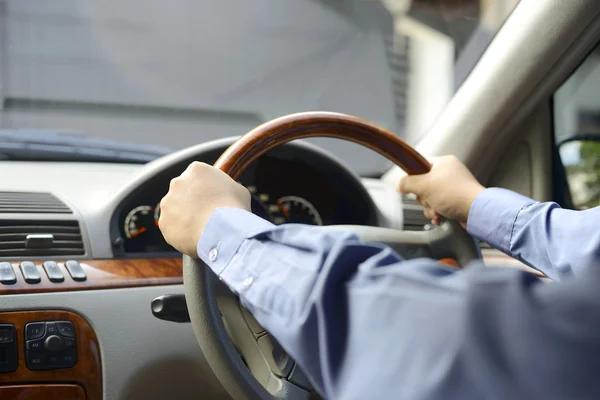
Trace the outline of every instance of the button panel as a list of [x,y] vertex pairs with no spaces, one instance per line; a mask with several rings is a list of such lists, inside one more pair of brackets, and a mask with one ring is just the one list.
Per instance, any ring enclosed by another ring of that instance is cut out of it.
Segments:
[[0,372],[7,372],[16,371],[18,364],[18,356],[16,334],[15,328],[13,324],[0,324]]
[[76,366],[77,360],[76,333],[72,321],[46,321],[44,322],[32,322],[27,324],[25,328],[25,336],[26,361],[27,367],[31,370],[40,370],[70,368]]
[[[42,279],[40,268],[42,269],[50,282],[55,283],[63,283],[69,276],[74,281],[82,282],[87,280],[87,276],[85,271],[78,261],[74,260],[70,260],[62,264],[52,260],[47,260],[40,265],[30,261],[24,261],[19,264],[17,263],[13,264],[9,262],[0,262],[0,284],[7,285],[12,285],[16,283],[18,279],[15,269],[19,269],[25,282],[31,284],[37,284],[41,283]],[[68,272],[68,277],[64,272],[65,268]]]

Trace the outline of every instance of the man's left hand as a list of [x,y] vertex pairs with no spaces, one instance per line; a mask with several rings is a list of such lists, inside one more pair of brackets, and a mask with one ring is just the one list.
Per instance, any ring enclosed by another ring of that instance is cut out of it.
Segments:
[[204,163],[194,162],[180,176],[171,180],[169,191],[160,203],[161,213],[159,220],[159,227],[166,241],[179,251],[193,257],[197,257],[197,244],[212,213],[217,208],[226,207],[250,210],[250,195],[249,191],[220,170]]

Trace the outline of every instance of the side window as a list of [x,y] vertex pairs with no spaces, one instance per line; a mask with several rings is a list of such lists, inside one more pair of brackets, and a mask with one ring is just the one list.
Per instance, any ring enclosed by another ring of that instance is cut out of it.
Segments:
[[565,207],[580,209],[592,208],[600,205],[600,45],[588,57],[554,95],[555,140],[557,149],[555,171],[555,200]]

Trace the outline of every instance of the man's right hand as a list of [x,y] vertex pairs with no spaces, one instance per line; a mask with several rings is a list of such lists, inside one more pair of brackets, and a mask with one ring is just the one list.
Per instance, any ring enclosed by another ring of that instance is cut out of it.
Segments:
[[431,159],[432,165],[430,172],[420,175],[411,175],[403,177],[398,184],[398,190],[403,194],[414,193],[417,197],[417,201],[424,206],[424,212],[426,217],[432,220],[433,224],[439,224],[440,216],[459,221],[465,228],[470,208],[475,198],[484,188],[464,165],[454,155]]
[[251,207],[251,198],[248,190],[219,169],[204,163],[192,162],[180,176],[171,180],[169,191],[161,201],[161,214],[159,220],[159,227],[166,241],[179,251],[193,257],[197,257],[197,244],[211,215],[216,208],[238,208],[250,211]]

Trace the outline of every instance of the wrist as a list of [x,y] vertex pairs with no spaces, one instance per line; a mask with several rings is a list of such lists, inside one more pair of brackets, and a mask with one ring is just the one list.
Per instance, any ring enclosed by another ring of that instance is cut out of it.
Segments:
[[485,190],[485,187],[478,183],[469,188],[466,192],[465,204],[463,209],[461,221],[463,224],[467,224],[470,211],[475,200],[479,194]]

